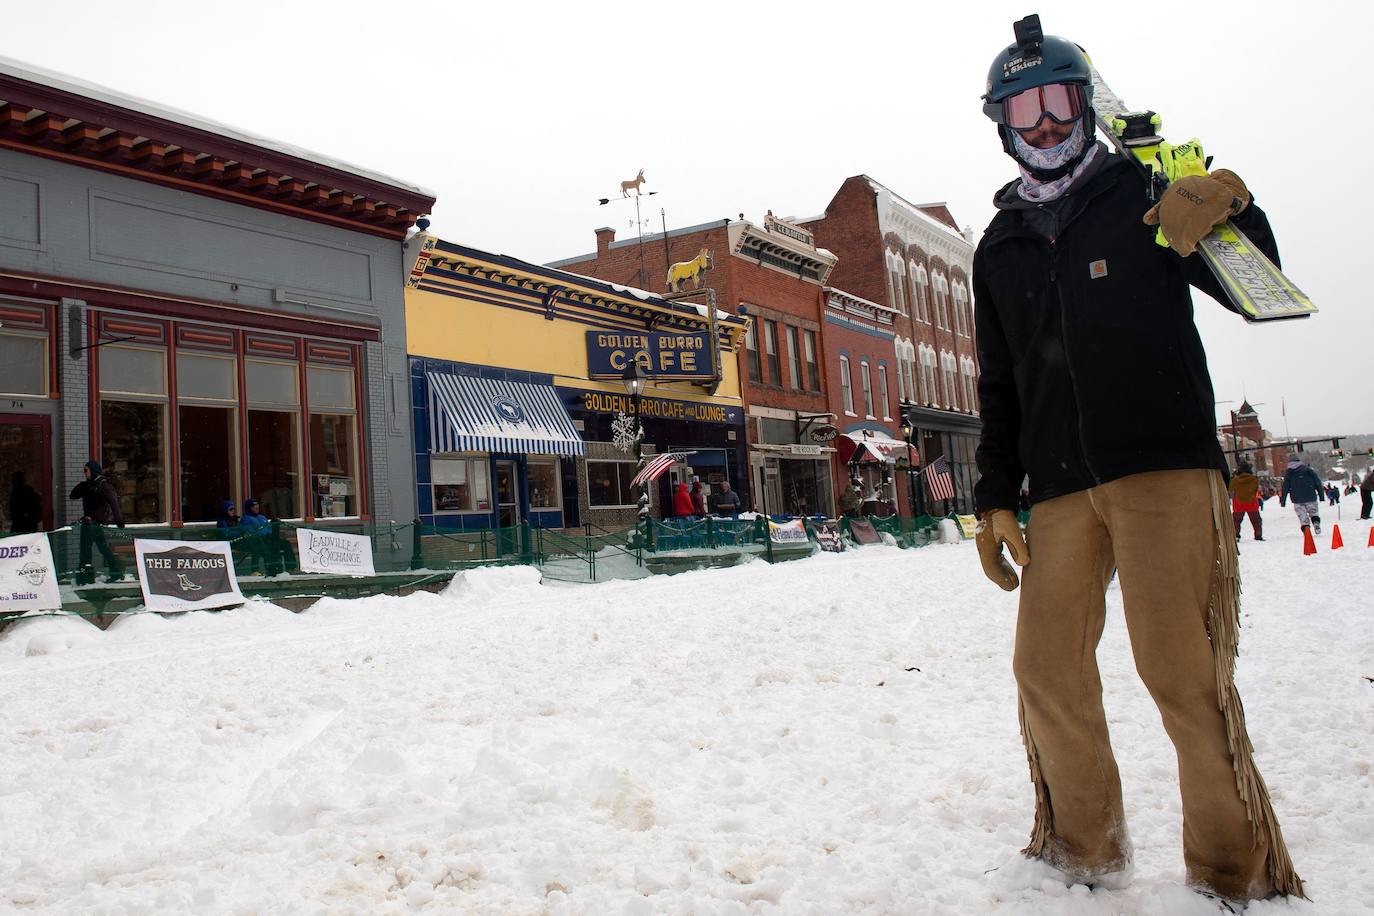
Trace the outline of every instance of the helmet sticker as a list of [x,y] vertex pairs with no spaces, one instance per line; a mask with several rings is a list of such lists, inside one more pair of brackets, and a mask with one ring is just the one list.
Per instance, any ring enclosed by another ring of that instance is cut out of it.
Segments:
[[1044,59],[1038,52],[1013,58],[1003,63],[1003,78],[1005,79],[1042,64]]

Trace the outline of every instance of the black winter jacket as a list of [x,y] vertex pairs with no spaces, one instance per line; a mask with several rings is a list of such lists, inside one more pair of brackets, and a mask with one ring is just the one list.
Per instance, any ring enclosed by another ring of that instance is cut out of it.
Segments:
[[[1130,162],[1114,154],[1097,173],[1053,208],[1059,225],[1053,242],[1031,228],[1024,210],[1004,209],[995,216],[974,254],[973,281],[980,371],[979,392],[983,430],[976,458],[981,477],[975,488],[976,510],[1016,509],[1023,476],[1029,475],[1031,504],[1137,473],[1167,469],[1226,468],[1216,434],[1213,395],[1204,350],[1193,320],[1190,283],[1225,304],[1226,299],[1197,254],[1185,259],[1154,242],[1155,230],[1140,221],[1149,206],[1144,179]],[[1266,216],[1252,203],[1234,222],[1277,263],[1278,258]]]
[[81,499],[83,515],[96,524],[107,525],[113,522],[122,527],[124,524],[117,494],[109,478],[102,474],[90,480],[83,480],[74,487],[70,495],[71,499]]

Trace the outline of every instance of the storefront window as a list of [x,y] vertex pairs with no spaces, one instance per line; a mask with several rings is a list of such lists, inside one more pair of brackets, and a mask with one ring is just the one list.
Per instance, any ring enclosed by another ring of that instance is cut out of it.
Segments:
[[121,511],[126,523],[155,523],[169,520],[166,502],[166,355],[164,351],[138,347],[107,345],[99,349],[101,463],[108,473],[120,499]]
[[165,460],[165,406],[161,403],[102,399],[100,414],[102,442],[101,461],[119,496],[122,515],[126,523],[155,523],[167,520],[164,490]]
[[797,328],[788,325],[786,330],[788,349],[790,387],[794,390],[801,390],[801,376]]
[[231,357],[182,352],[176,356],[177,436],[179,446],[181,518],[187,522],[211,522],[217,519],[223,501],[241,502],[237,469],[241,467],[238,454],[236,360]]
[[771,384],[781,386],[781,376],[778,353],[777,322],[769,320],[765,322],[765,345],[769,369],[769,380]]
[[219,407],[180,404],[177,409],[179,453],[181,468],[180,480],[181,516],[185,522],[210,522],[217,520],[223,500],[239,503],[238,482],[234,469],[240,466],[237,457],[236,410]]
[[247,417],[248,425],[249,492],[244,496],[258,499],[262,512],[276,518],[301,518],[304,514],[303,495],[308,491],[301,467],[298,368],[293,362],[247,359],[244,366],[248,405]]
[[839,359],[840,365],[840,380],[842,388],[844,411],[853,416],[854,406],[849,359],[842,354]]
[[3,330],[0,334],[0,367],[4,368],[0,375],[0,391],[11,394],[46,396],[48,392],[48,340],[46,335],[17,333]]
[[487,462],[485,458],[433,458],[431,464],[434,511],[439,512],[491,512],[491,507]]
[[805,354],[807,367],[808,387],[810,391],[819,392],[821,387],[820,383],[819,368],[816,355],[816,337],[814,331],[806,330],[804,336]]
[[560,477],[558,459],[545,460],[530,459],[527,465],[527,470],[529,493],[529,502],[531,510],[561,510]]
[[587,461],[589,505],[593,507],[631,507],[636,505],[636,495],[630,483],[635,474],[636,462],[600,461]]
[[357,498],[355,452],[355,419],[352,415],[322,414],[312,412],[310,416],[311,480],[314,489],[313,510],[317,518],[350,517],[357,515]]
[[746,332],[746,355],[748,367],[748,376],[750,381],[758,383],[761,379],[761,368],[757,337],[755,330],[755,322],[751,321]]
[[299,450],[298,413],[291,411],[248,409],[249,495],[258,499],[263,513],[275,518],[302,518]]

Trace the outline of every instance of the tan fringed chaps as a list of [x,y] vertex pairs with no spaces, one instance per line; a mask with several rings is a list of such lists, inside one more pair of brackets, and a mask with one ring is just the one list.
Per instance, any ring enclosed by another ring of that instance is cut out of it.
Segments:
[[1239,628],[1239,574],[1228,497],[1219,472],[1179,470],[1139,474],[1035,505],[1028,528],[1031,563],[1024,569],[1014,664],[1020,698],[1020,720],[1036,796],[1035,824],[1025,853],[1084,878],[1120,871],[1131,859],[1118,773],[1107,732],[1096,653],[1105,621],[1105,593],[1114,568],[1119,576],[1136,668],[1157,705],[1177,755],[1183,811],[1183,847],[1189,883],[1236,900],[1258,899],[1276,893],[1302,896],[1303,885],[1293,868],[1263,780],[1254,765],[1241,702],[1233,680]]

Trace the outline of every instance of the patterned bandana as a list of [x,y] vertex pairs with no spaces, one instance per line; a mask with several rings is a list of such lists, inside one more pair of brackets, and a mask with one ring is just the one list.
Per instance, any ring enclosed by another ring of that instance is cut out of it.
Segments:
[[1085,170],[1097,155],[1098,149],[1096,144],[1071,172],[1051,181],[1041,181],[1035,178],[1025,166],[1029,165],[1039,170],[1050,170],[1061,166],[1081,153],[1086,141],[1081,120],[1074,127],[1070,136],[1059,144],[1047,149],[1040,149],[1027,144],[1016,131],[1012,131],[1012,137],[1022,181],[1017,190],[1020,197],[1031,202],[1042,203],[1055,200],[1064,194],[1077,177]]

